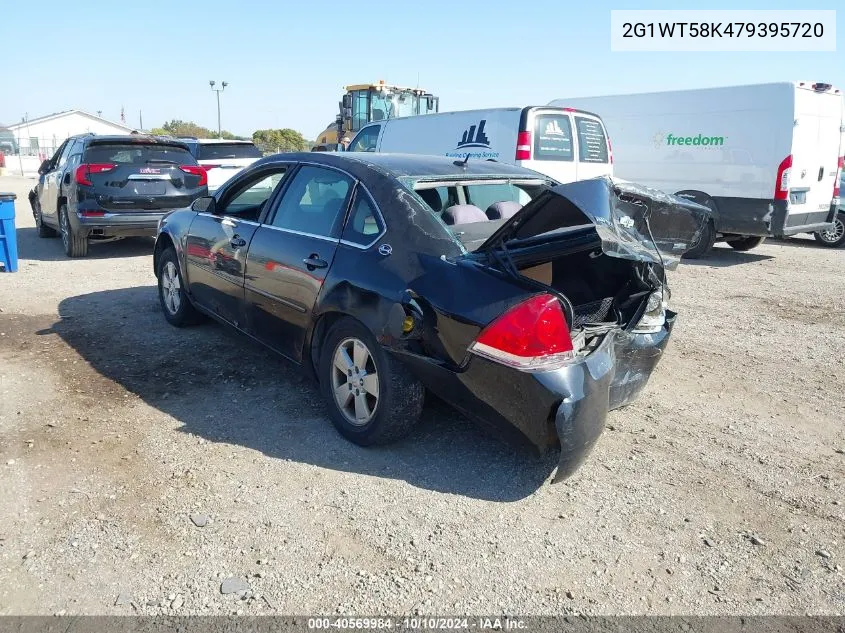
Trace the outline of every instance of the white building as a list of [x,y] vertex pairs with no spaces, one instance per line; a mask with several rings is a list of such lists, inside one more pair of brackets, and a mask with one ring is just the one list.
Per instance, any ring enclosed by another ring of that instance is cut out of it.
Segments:
[[29,120],[7,126],[7,130],[12,132],[20,149],[21,156],[36,156],[42,159],[49,158],[67,137],[90,132],[98,135],[119,134],[128,134],[136,128],[113,122],[81,110],[74,109]]

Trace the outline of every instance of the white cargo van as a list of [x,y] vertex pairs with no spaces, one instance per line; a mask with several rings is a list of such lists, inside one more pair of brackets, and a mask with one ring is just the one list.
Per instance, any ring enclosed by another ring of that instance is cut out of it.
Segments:
[[391,119],[372,123],[361,129],[349,144],[348,151],[363,151],[436,155],[473,160],[490,160],[522,166],[549,176],[561,183],[565,183],[613,174],[613,161],[610,144],[601,119],[597,115],[569,108],[538,106],[519,108],[502,108],[438,113]]
[[738,250],[747,250],[760,244],[766,236],[780,237],[799,233],[824,231],[833,225],[842,159],[841,134],[844,112],[842,92],[828,84],[808,82],[786,82],[729,87],[554,100],[549,105],[585,108],[600,115],[613,139],[615,176],[686,197],[710,207],[715,215],[709,231],[686,257],[702,256],[718,238],[724,240]]

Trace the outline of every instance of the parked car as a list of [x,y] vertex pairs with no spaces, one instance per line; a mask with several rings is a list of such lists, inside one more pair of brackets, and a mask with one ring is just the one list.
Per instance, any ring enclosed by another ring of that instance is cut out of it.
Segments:
[[530,106],[435,113],[376,121],[363,127],[349,144],[347,151],[421,154],[494,161],[522,166],[549,176],[562,183],[614,174],[610,142],[600,117],[592,113],[568,108],[545,106]]
[[52,237],[60,233],[66,254],[70,257],[82,257],[88,254],[89,241],[105,241],[134,236],[156,236],[159,219],[175,208],[188,207],[196,199],[208,194],[206,174],[182,142],[141,135],[98,136],[87,134],[69,138],[58,148],[53,157],[43,162],[39,170],[39,180],[29,197],[39,237]]
[[556,481],[575,472],[603,431],[607,411],[630,403],[642,390],[666,346],[677,315],[669,309],[665,269],[675,267],[685,249],[697,239],[710,214],[703,206],[606,177],[562,185],[528,169],[490,162],[407,155],[307,152],[266,157],[247,168],[213,194],[163,218],[153,257],[160,301],[166,321],[181,328],[209,315],[236,328],[314,373],[325,398],[332,422],[342,435],[361,446],[387,442],[405,436],[419,419],[426,387],[470,417],[544,450],[560,443],[562,450]]
[[840,131],[845,114],[842,91],[827,83],[806,81],[772,83],[620,95],[554,99],[549,105],[590,109],[601,116],[612,138],[616,176],[694,200],[713,209],[713,223],[687,257],[705,256],[716,240],[724,240],[733,248],[742,252],[757,247],[766,238],[829,230],[837,211],[832,201],[839,176],[837,172],[845,147]]
[[189,149],[198,162],[207,171],[209,193],[213,193],[224,183],[264,155],[261,151],[252,141],[240,140],[212,139],[199,139],[192,137],[179,137],[180,140],[186,143]]
[[[838,188],[834,193],[838,201],[837,212],[833,220],[833,225],[830,229],[823,231],[817,232],[813,235],[817,241],[824,246],[835,248],[845,244],[845,201],[841,196],[842,189],[845,189],[845,172],[842,171],[844,161],[840,158],[840,176]],[[843,150],[845,150],[845,144],[843,144]]]

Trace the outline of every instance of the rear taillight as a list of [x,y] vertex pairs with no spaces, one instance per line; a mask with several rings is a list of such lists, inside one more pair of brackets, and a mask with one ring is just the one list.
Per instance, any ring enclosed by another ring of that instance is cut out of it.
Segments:
[[518,133],[516,153],[515,160],[531,160],[531,132],[527,131],[522,131]]
[[793,159],[792,155],[789,155],[781,162],[778,168],[776,182],[774,197],[775,200],[788,200],[789,196],[789,180]]
[[91,174],[101,173],[110,171],[117,166],[114,164],[98,163],[96,164],[83,164],[77,167],[75,174],[75,180],[77,184],[92,186],[92,183],[89,178]]
[[834,183],[833,198],[840,198],[840,185],[843,174],[843,169],[845,169],[845,157],[839,157],[838,162],[838,167]]
[[192,165],[181,165],[180,168],[183,172],[194,175],[199,176],[200,179],[197,186],[203,186],[207,185],[208,181],[206,166]]
[[80,214],[83,217],[103,217],[105,216],[105,212],[101,211],[81,211]]
[[478,355],[523,371],[535,371],[556,369],[572,361],[575,357],[573,343],[563,310],[558,299],[549,294],[540,294],[514,306],[487,326],[470,347],[470,351]]

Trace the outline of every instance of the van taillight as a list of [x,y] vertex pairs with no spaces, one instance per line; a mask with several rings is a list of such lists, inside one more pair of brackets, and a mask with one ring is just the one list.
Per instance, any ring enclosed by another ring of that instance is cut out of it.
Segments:
[[613,157],[612,146],[611,141],[609,137],[607,137],[608,152],[609,160],[609,164],[613,165]]
[[571,362],[576,356],[569,328],[559,300],[551,294],[544,293],[532,297],[511,308],[487,326],[469,348],[475,354],[523,371],[536,371],[557,369]]
[[78,167],[75,172],[75,180],[77,184],[92,186],[92,183],[88,177],[92,174],[107,172],[117,167],[115,164],[103,164],[83,164]]
[[518,133],[516,153],[515,160],[531,160],[531,131],[522,131]]
[[845,157],[839,157],[838,162],[838,167],[834,183],[833,198],[840,198],[840,185],[843,173],[843,169],[845,169]]
[[781,162],[778,168],[776,182],[774,197],[775,200],[788,200],[789,196],[789,180],[793,159],[792,155],[789,155]]

